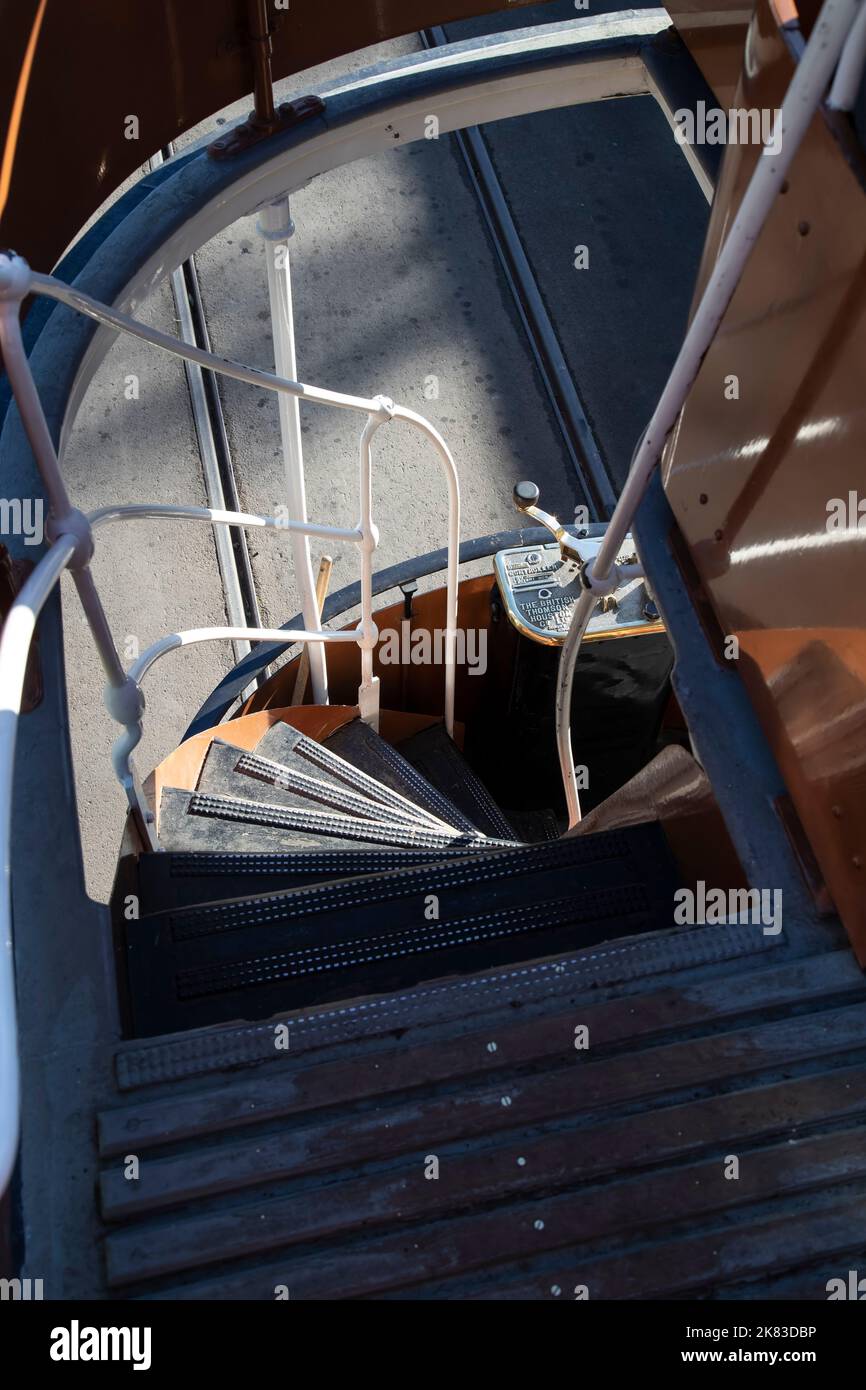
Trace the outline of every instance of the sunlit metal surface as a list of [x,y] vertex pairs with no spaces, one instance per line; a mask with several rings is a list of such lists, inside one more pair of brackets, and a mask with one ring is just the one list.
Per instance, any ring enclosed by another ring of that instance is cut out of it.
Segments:
[[[723,631],[739,640],[739,668],[758,710],[827,886],[862,960],[866,958],[866,552],[866,412],[862,367],[866,345],[866,194],[820,115],[815,118],[695,384],[664,465],[665,488]],[[744,78],[738,101],[747,108],[774,106],[793,65],[765,2],[760,4],[754,21],[756,70]],[[701,275],[706,275],[757,158],[757,149],[741,146],[727,150]]]

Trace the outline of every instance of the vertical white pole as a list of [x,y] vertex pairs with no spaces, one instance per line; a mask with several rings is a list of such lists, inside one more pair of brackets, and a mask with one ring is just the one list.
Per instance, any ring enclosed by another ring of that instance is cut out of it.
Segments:
[[[287,197],[262,208],[258,226],[266,242],[267,273],[276,374],[291,380],[297,380],[289,252],[289,239],[294,230]],[[303,459],[298,399],[281,391],[278,401],[287,501],[291,520],[306,522],[307,518]],[[319,631],[321,627],[308,536],[291,534],[290,541],[305,627],[307,631]],[[324,643],[309,643],[310,677],[314,703],[328,703],[327,673]]]
[[359,526],[362,536],[360,550],[361,572],[361,614],[360,637],[361,659],[361,682],[358,693],[359,717],[379,732],[379,678],[374,676],[373,653],[378,635],[373,619],[372,567],[374,554],[378,544],[378,531],[372,520],[372,437],[383,421],[370,414],[360,440],[360,517]]

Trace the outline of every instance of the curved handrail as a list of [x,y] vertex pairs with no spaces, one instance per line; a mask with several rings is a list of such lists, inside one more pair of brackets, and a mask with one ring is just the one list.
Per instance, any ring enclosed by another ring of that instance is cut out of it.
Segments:
[[92,528],[111,522],[133,519],[179,519],[198,520],[216,525],[258,527],[309,535],[329,540],[340,540],[357,544],[361,538],[360,528],[344,528],[309,522],[298,522],[264,515],[198,506],[177,504],[147,504],[111,505],[95,509],[86,515]]
[[446,584],[445,675],[445,704],[447,733],[453,734],[453,723],[455,698],[459,557],[460,505],[459,479],[455,462],[443,437],[425,418],[406,408],[397,406],[394,410],[392,418],[404,420],[413,425],[429,439],[439,454],[448,487],[448,526]]
[[316,387],[281,377],[263,369],[253,368],[232,359],[222,357],[184,342],[173,335],[147,325],[129,315],[105,305],[90,295],[67,285],[52,276],[30,271],[30,292],[55,300],[119,332],[125,332],[183,359],[246,384],[294,396],[303,400],[347,410],[355,410],[387,419],[387,409],[382,405],[383,398],[370,399]]
[[245,639],[251,641],[273,642],[280,636],[286,637],[293,642],[354,643],[358,640],[353,630],[308,632],[304,630],[296,630],[286,633],[281,629],[245,627],[211,627],[199,629],[191,629],[169,634],[152,643],[134,662],[129,669],[128,678],[138,684],[158,659],[170,652],[186,646],[208,641]]
[[[368,417],[360,442],[360,464],[361,520],[356,539],[361,552],[362,588],[362,609],[368,616],[371,610],[363,605],[371,598],[372,556],[378,543],[378,534],[372,522],[371,472],[371,440],[377,428],[391,419],[401,419],[420,431],[435,447],[443,465],[448,489],[448,542],[449,558],[446,580],[446,623],[445,722],[448,733],[453,733],[456,674],[457,600],[460,508],[459,483],[454,460],[441,434],[422,416],[382,395],[369,399],[309,386],[214,354],[181,341],[58,281],[55,277],[29,272],[31,291],[52,298],[105,325],[133,335],[176,356],[236,380],[314,403],[361,411]],[[377,719],[378,697],[372,670],[372,648],[375,643],[362,625],[357,639],[362,652],[362,682],[359,695],[362,717]]]
[[5,1190],[15,1165],[20,1128],[19,1105],[20,1092],[15,979],[12,933],[11,853],[12,802],[15,754],[19,715],[30,647],[38,616],[75,551],[75,541],[64,536],[54,544],[36,566],[11,607],[0,636],[0,872],[2,879],[0,886],[0,1194]]

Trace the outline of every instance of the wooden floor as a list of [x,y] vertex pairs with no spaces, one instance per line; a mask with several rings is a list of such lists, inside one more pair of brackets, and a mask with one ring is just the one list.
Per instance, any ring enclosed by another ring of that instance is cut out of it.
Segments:
[[[583,952],[287,1017],[289,1047],[273,1023],[228,1026],[123,1046],[115,1061],[121,1103],[99,1116],[107,1293],[178,1298],[474,1298],[826,1297],[825,1284],[866,1250],[866,981],[846,948],[792,961],[782,943],[753,927],[723,925],[624,940]],[[139,1179],[126,1178],[131,1154],[139,1159]]]

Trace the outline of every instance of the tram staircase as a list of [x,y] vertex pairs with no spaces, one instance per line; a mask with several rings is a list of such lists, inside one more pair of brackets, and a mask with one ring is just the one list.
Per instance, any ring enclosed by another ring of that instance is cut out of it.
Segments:
[[[252,754],[213,737],[195,790],[163,789],[159,824],[162,852],[141,855],[134,866],[141,915],[122,923],[129,1033],[114,1059],[121,1102],[98,1115],[99,1186],[109,1294],[144,1298],[516,1298],[731,1296],[826,1297],[825,1282],[866,1248],[866,987],[851,953],[831,937],[804,955],[752,924],[673,928],[674,867],[658,823],[524,844],[439,725],[394,748],[358,720],[318,743],[285,723],[274,723]],[[129,1156],[139,1160],[138,1178],[128,1181]]]

